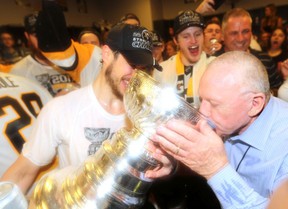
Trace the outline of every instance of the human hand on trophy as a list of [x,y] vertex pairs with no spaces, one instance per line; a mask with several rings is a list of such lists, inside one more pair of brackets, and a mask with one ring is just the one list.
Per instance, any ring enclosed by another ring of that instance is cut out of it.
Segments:
[[164,125],[157,128],[156,134],[151,139],[160,146],[166,152],[177,160],[181,162],[187,166],[192,170],[203,176],[208,179],[228,164],[228,160],[226,154],[223,142],[222,140],[208,123],[204,119],[200,119],[198,123],[194,125],[190,122],[179,119],[173,120],[169,121]]
[[159,165],[155,168],[151,170],[146,171],[145,176],[147,178],[155,179],[169,175],[171,175],[175,171],[177,166],[177,162],[172,156],[168,155],[167,154],[160,146],[155,144],[153,141],[149,141],[146,145],[146,149],[150,152],[153,158],[159,162]]

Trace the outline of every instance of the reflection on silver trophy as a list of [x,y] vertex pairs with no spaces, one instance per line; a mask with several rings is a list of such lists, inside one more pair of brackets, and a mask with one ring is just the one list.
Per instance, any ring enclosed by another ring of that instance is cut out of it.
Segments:
[[152,158],[150,153],[145,147],[151,135],[155,133],[157,126],[164,123],[173,118],[179,118],[190,121],[195,124],[204,116],[178,96],[172,88],[162,87],[148,75],[142,71],[138,70],[131,79],[127,90],[124,96],[124,102],[127,114],[133,124],[133,128],[129,130],[125,128],[119,130],[110,141],[108,140],[104,141],[102,145],[95,155],[91,156],[78,168],[72,172],[68,171],[64,178],[60,178],[57,173],[46,176],[40,181],[35,189],[33,199],[36,208],[63,209],[79,208],[100,209],[117,209],[140,208],[145,201],[146,194],[152,184],[152,180],[145,178],[145,172],[158,166],[159,162]]

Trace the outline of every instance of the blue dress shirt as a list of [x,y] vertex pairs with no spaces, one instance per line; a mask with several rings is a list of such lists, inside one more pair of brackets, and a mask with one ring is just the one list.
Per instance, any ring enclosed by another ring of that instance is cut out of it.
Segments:
[[267,207],[269,197],[277,187],[283,180],[288,179],[288,103],[272,96],[269,102],[256,120],[242,134],[232,137],[224,142],[229,161],[229,164],[210,179],[209,178],[208,183],[214,191],[224,209],[263,209]]

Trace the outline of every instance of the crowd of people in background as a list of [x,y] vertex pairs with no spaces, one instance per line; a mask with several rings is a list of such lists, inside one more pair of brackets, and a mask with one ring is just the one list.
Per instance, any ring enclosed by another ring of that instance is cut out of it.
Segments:
[[[259,36],[252,34],[250,48],[267,53],[273,60],[277,67],[278,73],[283,74],[280,71],[281,62],[287,58],[287,20],[277,14],[277,8],[273,3],[265,6],[263,13],[264,15],[260,21],[260,31],[258,32]],[[4,28],[1,30],[0,39],[1,44],[0,51],[0,71],[9,72],[12,65],[19,61],[26,56],[32,53],[30,42],[22,39],[15,39],[15,36],[20,37],[25,34],[15,34]],[[224,41],[222,25],[222,20],[215,16],[209,19],[205,18],[204,39],[204,45],[203,47],[206,54],[210,56],[218,56],[217,51],[224,50]],[[154,50],[158,57],[156,61],[160,62],[164,61],[176,54],[179,48],[174,38],[174,32],[173,27],[169,27],[166,32],[154,30],[162,44],[156,42]],[[87,28],[83,28],[74,39],[78,42],[82,44],[90,43],[101,47],[110,28],[100,28],[94,25],[94,26]],[[128,13],[120,18],[118,23],[126,23],[136,25],[141,25],[140,19],[133,13]],[[169,31],[169,38],[165,41],[160,35]],[[282,80],[286,79],[282,74]],[[255,31],[253,27],[252,29],[253,33]],[[27,37],[23,39],[27,40]]]
[[[149,208],[190,208],[198,201],[202,208],[223,208],[245,205],[249,208],[266,208],[270,197],[279,185],[288,177],[286,157],[287,151],[282,148],[287,146],[287,123],[280,121],[287,119],[288,95],[288,54],[287,29],[284,25],[285,19],[277,15],[276,5],[270,4],[265,7],[265,15],[261,20],[260,35],[253,34],[252,19],[248,11],[241,8],[234,8],[226,12],[221,20],[216,16],[206,20],[201,13],[212,9],[213,0],[206,0],[194,11],[188,9],[178,14],[173,21],[173,27],[168,27],[170,38],[164,41],[160,30],[149,31],[151,39],[145,49],[133,48],[132,44],[126,46],[122,40],[126,38],[130,44],[133,32],[147,31],[135,13],[127,13],[110,29],[101,30],[96,27],[83,28],[74,41],[67,29],[64,15],[60,12],[50,22],[48,9],[24,16],[24,35],[27,45],[19,45],[10,31],[2,30],[0,36],[0,72],[15,74],[33,80],[47,90],[54,99],[41,113],[30,141],[24,146],[24,151],[8,171],[1,171],[2,180],[12,179],[19,182],[23,192],[27,192],[41,167],[50,163],[56,155],[56,149],[61,149],[63,139],[75,141],[73,145],[77,148],[75,136],[66,136],[68,126],[86,141],[80,129],[87,125],[100,127],[99,120],[104,120],[102,115],[98,117],[100,110],[110,115],[106,125],[112,134],[124,124],[125,107],[122,100],[126,84],[136,68],[144,69],[160,83],[175,87],[177,94],[193,106],[212,118],[216,124],[216,128],[201,123],[195,127],[182,121],[173,121],[158,129],[153,140],[165,154],[169,154],[179,161],[178,167],[173,177],[155,184],[151,190]],[[74,152],[61,153],[60,165],[64,167],[70,164],[79,165],[86,155],[80,147],[90,147],[87,141],[78,147],[81,157],[71,164]],[[147,177],[156,178],[168,175],[175,168],[167,158],[155,155],[159,161],[165,161],[164,173],[148,172]],[[212,202],[199,201],[196,189],[205,191],[204,195],[210,195]],[[45,145],[41,145],[41,138],[58,141]],[[86,109],[85,115],[76,115],[79,109]],[[76,121],[81,124],[65,124],[68,117],[70,121]],[[51,152],[38,153],[38,147]],[[51,2],[47,1],[48,8],[54,8]],[[72,96],[65,95],[76,88]],[[265,133],[260,130],[264,125],[267,129]],[[202,182],[199,187],[195,186],[195,182]],[[123,67],[118,72],[116,64]],[[48,126],[52,132],[45,132]],[[141,53],[138,57],[131,53]],[[56,28],[57,34],[50,29]],[[83,106],[76,106],[78,101]],[[84,97],[82,102],[76,100]],[[66,117],[60,117],[64,112]],[[203,160],[202,155],[208,158]],[[55,124],[55,111],[57,120]],[[272,147],[274,152],[269,152]],[[278,143],[274,143],[277,137]]]
[[[26,38],[24,34],[26,32],[26,28],[27,23],[24,23],[24,30],[23,34],[21,33],[15,33],[16,30],[10,29],[14,27],[7,26],[3,26],[0,30],[0,64],[7,66],[12,65],[19,61],[26,56],[32,53],[30,43]],[[105,40],[108,32],[110,28],[101,29],[98,27],[93,25],[92,27],[78,28],[76,31],[79,33],[75,35],[75,30],[73,33],[73,37],[71,36],[74,40],[82,44],[93,44],[101,47]],[[161,37],[159,31],[157,33],[163,42],[164,50],[162,53],[166,59],[171,56],[176,54],[177,47],[172,39],[165,40]],[[129,24],[140,25],[140,20],[134,13],[128,13],[120,19],[118,23],[125,23]]]

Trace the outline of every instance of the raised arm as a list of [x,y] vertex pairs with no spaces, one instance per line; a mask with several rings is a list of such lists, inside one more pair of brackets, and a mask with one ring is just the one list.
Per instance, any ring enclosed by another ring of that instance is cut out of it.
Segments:
[[18,158],[3,175],[0,180],[1,181],[9,181],[14,183],[18,185],[24,194],[25,194],[32,185],[40,169],[40,167],[36,165],[29,160],[21,154]]
[[201,14],[209,13],[214,12],[215,12],[215,11],[212,6],[213,4],[214,6],[214,0],[203,0],[200,4],[196,9],[196,13],[197,12]]

